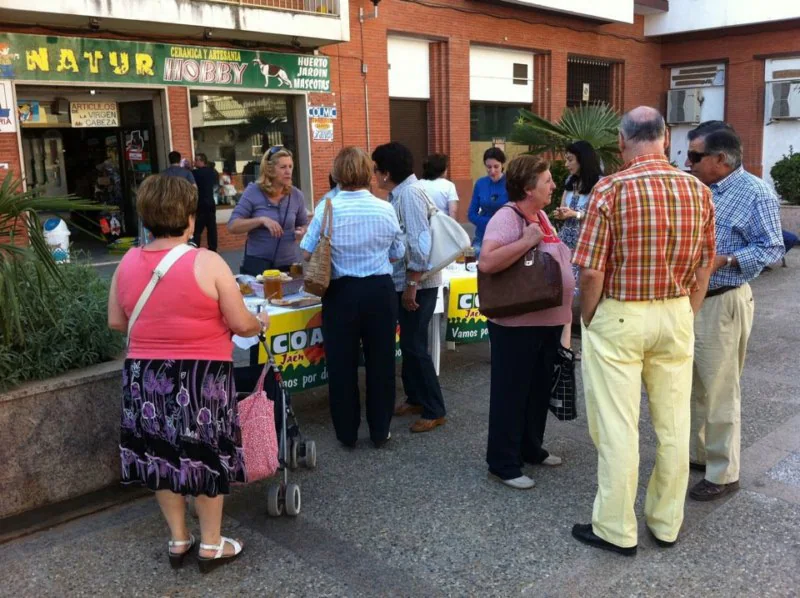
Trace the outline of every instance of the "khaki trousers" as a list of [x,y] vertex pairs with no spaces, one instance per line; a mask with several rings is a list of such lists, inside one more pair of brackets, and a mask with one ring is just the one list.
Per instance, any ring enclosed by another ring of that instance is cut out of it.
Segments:
[[592,520],[594,534],[622,548],[637,545],[637,521],[634,509],[638,484],[639,458],[639,422],[642,382],[647,390],[652,421],[658,440],[655,465],[647,489],[645,512],[647,524],[658,538],[667,541],[675,541],[683,521],[683,510],[689,474],[690,399],[694,340],[693,315],[688,297],[658,301],[622,302],[607,298],[602,300],[589,327],[583,325],[582,368],[589,431],[598,452],[598,491],[595,499]]
[[741,428],[740,410],[741,406],[740,378],[744,365],[747,345],[753,323],[754,305],[752,290],[747,283],[737,289],[706,299],[695,321],[695,351],[691,406],[692,410],[692,429],[690,451],[691,461],[706,464],[705,479],[716,484],[728,484],[739,480]]

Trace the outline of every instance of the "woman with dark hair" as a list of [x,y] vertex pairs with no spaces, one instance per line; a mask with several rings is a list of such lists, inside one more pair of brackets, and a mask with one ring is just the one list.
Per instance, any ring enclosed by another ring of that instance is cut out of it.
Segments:
[[508,201],[508,197],[503,169],[506,159],[504,152],[498,148],[492,147],[484,152],[483,161],[488,175],[477,180],[474,186],[473,196],[469,207],[468,218],[476,227],[473,246],[477,258],[479,257],[486,226],[498,209]]
[[[566,167],[570,174],[567,179],[560,207],[556,209],[553,215],[555,219],[564,222],[558,235],[571,251],[574,251],[580,234],[581,226],[588,202],[590,193],[602,174],[598,158],[592,146],[588,142],[580,140],[571,144],[566,148],[565,157]],[[566,349],[571,347],[571,323],[565,326],[562,335],[561,343]],[[578,281],[580,269],[577,265],[572,265],[572,270],[575,281],[575,294],[578,294]]]
[[444,154],[430,154],[423,164],[423,178],[421,182],[426,192],[440,211],[454,218],[457,216],[459,198],[454,184],[445,177],[448,169],[448,156]]
[[230,232],[236,234],[248,233],[240,273],[256,276],[268,269],[278,269],[288,271],[292,263],[297,262],[298,254],[297,243],[305,233],[308,219],[303,193],[293,185],[292,180],[294,164],[292,152],[283,146],[275,146],[265,153],[261,163],[258,181],[248,185],[232,213],[227,226]]
[[423,274],[430,269],[429,258],[432,246],[432,239],[428,215],[429,199],[413,172],[413,158],[409,149],[401,144],[394,142],[377,147],[372,155],[379,187],[389,193],[388,198],[397,213],[405,239],[406,251],[404,259],[395,262],[393,277],[399,305],[400,343],[402,354],[402,379],[407,401],[395,409],[395,415],[420,414],[421,418],[411,426],[411,432],[427,432],[445,423],[446,410],[438,378],[428,348],[428,329],[436,304],[438,289],[442,281],[440,272],[422,280]]
[[563,291],[561,306],[512,316],[489,319],[488,323],[491,345],[490,409],[487,460],[490,472],[504,484],[515,489],[530,489],[535,482],[521,471],[524,462],[546,466],[558,466],[563,461],[542,447],[550,397],[552,377],[563,325],[570,321],[574,281],[569,267],[570,251],[558,238],[544,211],[555,188],[547,161],[538,156],[523,155],[515,158],[509,164],[507,178],[509,204],[495,214],[487,226],[479,269],[490,274],[505,271],[534,247],[556,260],[561,268]]

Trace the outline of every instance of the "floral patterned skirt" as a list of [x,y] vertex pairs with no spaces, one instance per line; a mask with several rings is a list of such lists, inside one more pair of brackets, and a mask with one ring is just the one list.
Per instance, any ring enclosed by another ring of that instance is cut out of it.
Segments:
[[241,434],[231,362],[199,360],[155,360],[127,359],[124,364],[120,451],[123,484],[141,484],[153,490],[168,490],[185,495],[203,495],[211,497],[230,493],[230,483],[246,481]]

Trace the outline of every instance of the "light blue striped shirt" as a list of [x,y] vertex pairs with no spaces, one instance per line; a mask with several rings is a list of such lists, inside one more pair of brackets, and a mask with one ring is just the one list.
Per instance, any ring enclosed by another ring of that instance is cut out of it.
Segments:
[[782,236],[779,201],[767,184],[757,177],[747,172],[741,166],[725,178],[711,186],[715,208],[716,251],[718,255],[734,255],[738,262],[738,266],[723,266],[710,277],[709,290],[725,286],[739,286],[756,278],[764,267],[781,260],[785,250]]
[[[428,214],[430,201],[421,182],[412,174],[390,192],[389,197],[390,202],[397,212],[403,231],[403,236],[407,251],[404,260],[395,262],[393,276],[396,291],[400,292],[406,289],[406,271],[419,272],[427,272],[430,268],[429,259],[432,247],[432,238]],[[442,282],[441,271],[437,273],[419,283],[418,289],[427,289],[441,286]]]
[[[351,277],[363,278],[368,276],[392,274],[393,268],[389,260],[401,259],[406,251],[401,236],[401,230],[395,211],[389,203],[376,197],[366,190],[354,191],[340,191],[331,201],[333,210],[331,244],[332,278]],[[322,200],[316,207],[313,218],[300,245],[303,250],[312,252],[318,244],[325,204]]]

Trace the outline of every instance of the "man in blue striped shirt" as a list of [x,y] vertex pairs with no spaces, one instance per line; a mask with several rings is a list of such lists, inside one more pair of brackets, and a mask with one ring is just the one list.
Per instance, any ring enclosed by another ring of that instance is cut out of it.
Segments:
[[692,173],[711,188],[715,206],[717,255],[705,300],[695,319],[695,343],[690,460],[690,468],[705,471],[705,478],[690,490],[690,498],[702,501],[715,500],[739,488],[741,377],[754,313],[753,294],[748,283],[759,275],[763,268],[780,260],[784,252],[781,232],[779,202],[772,190],[762,180],[743,170],[741,141],[731,126],[719,121],[709,121],[700,125],[688,134],[690,143],[686,165],[691,167]]

